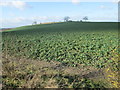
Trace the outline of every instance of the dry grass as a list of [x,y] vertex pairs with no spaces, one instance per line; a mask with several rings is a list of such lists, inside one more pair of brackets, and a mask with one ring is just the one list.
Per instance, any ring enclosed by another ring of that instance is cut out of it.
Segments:
[[105,72],[105,76],[107,80],[110,84],[110,87],[113,88],[120,88],[119,75],[120,72],[119,67],[120,69],[119,62],[119,56],[120,56],[117,51],[119,49],[116,49],[112,51],[113,53],[113,57],[111,58],[112,64],[110,61],[106,67]]
[[41,23],[44,24],[50,24],[59,23],[63,23],[61,22],[47,22],[45,23]]
[[92,88],[97,87],[103,87],[105,86],[98,84],[101,83],[97,80],[96,79],[96,83],[92,81],[96,78],[98,79],[99,77],[97,76],[101,76],[103,78],[100,73],[102,73],[101,71],[96,69],[97,68],[89,67],[85,67],[81,65],[80,65],[77,67],[71,67],[65,66],[58,62],[51,61],[51,62],[42,61],[34,60],[20,59],[11,57],[11,58],[8,56],[10,58],[2,57],[3,67],[2,75],[3,79],[2,78],[3,83],[3,87],[9,87],[30,88],[71,88],[88,87]]

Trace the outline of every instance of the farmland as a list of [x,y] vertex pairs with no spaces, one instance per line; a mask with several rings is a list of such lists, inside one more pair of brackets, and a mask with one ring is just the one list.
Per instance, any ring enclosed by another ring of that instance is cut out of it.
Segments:
[[[118,67],[117,62],[118,64],[118,47],[119,49],[118,42],[119,38],[118,37],[118,23],[106,22],[60,22],[62,23],[42,24],[36,25],[32,25],[20,27],[7,31],[3,31],[2,34],[2,52],[5,58],[10,58],[11,55],[14,59],[24,59],[35,62],[40,62],[38,61],[45,62],[56,62],[60,63],[61,67],[63,66],[66,67],[77,68],[82,66],[85,68],[90,67],[98,70],[102,69],[103,70],[108,70],[108,67],[111,71],[111,73],[115,73],[117,78]],[[66,84],[69,86],[65,86],[72,88],[76,87],[76,83],[77,83],[78,86],[83,87],[105,87],[104,85],[102,86],[99,85],[94,83],[90,80],[82,79],[85,84],[85,85],[81,86],[76,82],[70,87],[70,85],[72,84]],[[117,81],[115,77],[115,81],[114,85],[110,84],[112,88],[113,87],[118,87]],[[72,77],[73,79],[77,78],[78,82],[79,81],[78,77]],[[60,78],[63,78],[63,76],[59,76]],[[4,78],[4,79],[6,83],[6,78]],[[93,84],[91,86],[90,82],[91,83]],[[54,70],[51,72],[55,72]],[[39,65],[36,66],[39,67]],[[18,61],[13,61],[16,62]],[[59,82],[58,78],[57,79]]]

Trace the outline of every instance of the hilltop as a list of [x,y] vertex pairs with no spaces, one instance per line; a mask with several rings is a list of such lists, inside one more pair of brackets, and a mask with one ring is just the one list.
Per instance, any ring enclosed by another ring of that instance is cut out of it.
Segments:
[[93,31],[106,30],[104,31],[109,30],[117,30],[118,28],[118,23],[116,22],[60,22],[56,23],[48,23],[33,25],[24,26],[15,28],[8,31],[22,31],[20,30],[24,31],[22,30],[29,31],[27,30],[32,31],[30,30],[35,31],[35,30],[38,31],[38,30],[41,31],[47,32],[51,31],[49,32],[53,31],[51,32],[60,31],[74,31],[72,30],[77,31]]

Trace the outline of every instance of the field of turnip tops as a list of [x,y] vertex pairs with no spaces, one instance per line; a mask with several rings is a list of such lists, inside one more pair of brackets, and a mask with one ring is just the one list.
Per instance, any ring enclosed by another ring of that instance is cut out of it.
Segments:
[[8,54],[16,57],[41,60],[52,61],[50,60],[58,61],[65,65],[72,66],[76,66],[79,64],[83,64],[87,66],[93,66],[99,68],[105,67],[106,63],[110,62],[111,64],[112,62],[111,58],[118,54],[118,31],[117,23],[103,23],[77,22],[69,22],[67,23],[59,23],[53,24],[39,25],[27,26],[16,28],[10,31],[8,31],[2,32],[2,40],[3,38],[2,46],[2,50],[4,54]]

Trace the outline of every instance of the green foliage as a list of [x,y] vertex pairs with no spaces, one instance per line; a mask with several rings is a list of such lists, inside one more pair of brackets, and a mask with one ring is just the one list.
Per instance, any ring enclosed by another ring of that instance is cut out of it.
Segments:
[[15,28],[17,29],[10,32],[3,32],[3,43],[2,41],[3,49],[3,53],[6,53],[13,56],[18,57],[34,59],[45,60],[49,61],[52,60],[58,61],[64,64],[66,64],[72,66],[77,66],[77,64],[81,64],[90,65],[99,68],[105,67],[106,63],[109,62],[113,62],[109,59],[112,57],[112,50],[113,50],[118,47],[117,23],[89,23],[71,22],[66,22],[68,23],[51,24],[43,25],[25,26],[27,27]]

